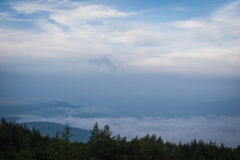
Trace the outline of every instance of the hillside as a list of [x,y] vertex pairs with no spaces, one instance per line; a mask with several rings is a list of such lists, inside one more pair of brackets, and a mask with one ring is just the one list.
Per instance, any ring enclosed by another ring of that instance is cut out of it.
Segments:
[[[63,132],[65,126],[60,124],[48,122],[29,122],[27,123],[26,123],[28,128],[32,131],[33,125],[37,130],[38,128],[42,136],[46,136],[48,134],[51,136],[49,137],[54,137],[55,135],[58,130],[61,136],[61,132]],[[69,139],[73,142],[77,140],[79,142],[86,142],[90,135],[90,131],[83,129],[72,127],[71,128],[71,134],[73,134],[73,136]],[[6,121],[16,121],[20,118],[12,117],[5,117]]]

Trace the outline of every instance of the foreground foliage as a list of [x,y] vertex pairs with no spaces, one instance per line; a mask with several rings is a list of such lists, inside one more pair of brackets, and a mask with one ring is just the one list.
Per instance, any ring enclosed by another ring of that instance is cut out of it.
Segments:
[[211,141],[208,143],[204,143],[203,140],[196,141],[196,138],[189,143],[185,144],[176,144],[168,142],[164,142],[161,138],[154,135],[147,135],[142,138],[134,137],[131,141],[127,141],[126,137],[122,137],[118,134],[117,136],[113,136],[109,126],[105,125],[103,129],[99,129],[97,122],[91,131],[91,135],[87,143],[79,142],[70,142],[69,137],[71,137],[70,130],[71,129],[68,123],[65,128],[65,132],[61,133],[60,140],[58,131],[53,139],[48,136],[42,136],[39,131],[34,126],[31,132],[26,125],[20,125],[13,122],[6,122],[4,118],[2,118],[0,128],[0,160],[43,160],[118,160],[240,160],[240,144],[235,149],[226,147],[222,144],[219,146],[215,143]]

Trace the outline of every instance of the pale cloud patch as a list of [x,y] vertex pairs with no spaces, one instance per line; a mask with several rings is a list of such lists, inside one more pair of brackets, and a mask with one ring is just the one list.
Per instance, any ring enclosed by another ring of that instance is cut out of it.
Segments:
[[26,2],[22,1],[18,3],[10,3],[14,9],[18,11],[18,12],[22,12],[27,14],[31,14],[38,11],[44,11],[49,15],[49,19],[54,21],[58,23],[59,24],[67,26],[74,30],[79,28],[80,27],[85,23],[95,21],[100,21],[107,22],[106,20],[110,18],[116,18],[127,17],[138,13],[129,13],[121,12],[117,10],[107,6],[103,5],[91,5],[83,2],[61,1],[55,0],[57,1],[44,1]]
[[56,8],[60,7],[65,4],[66,6],[67,2],[66,4],[67,1],[53,0],[54,1],[44,0],[37,0],[35,1],[24,1],[12,2],[8,4],[11,5],[13,9],[18,10],[16,11],[28,14],[31,14],[35,12],[43,11],[48,12],[59,12],[62,10]]
[[171,25],[178,28],[193,29],[199,29],[196,31],[191,31],[196,34],[195,32],[199,32],[199,34],[203,34],[204,36],[208,36],[209,39],[214,38],[216,39],[228,36],[239,36],[240,34],[239,30],[240,26],[240,20],[239,16],[240,12],[240,1],[236,1],[217,10],[208,18],[202,19],[196,19],[184,21],[177,21],[169,24]]
[[[142,71],[149,72],[175,72],[176,70],[183,73],[193,73],[193,72],[201,74],[205,74],[209,75],[212,73],[219,75],[230,75],[238,72],[238,68],[240,67],[240,61],[238,51],[240,48],[238,47],[231,48],[211,47],[199,48],[199,50],[194,52],[194,55],[191,50],[184,52],[180,52],[176,50],[173,50],[172,53],[164,54],[157,54],[154,56],[147,58],[145,57],[138,61],[131,64],[132,65],[142,69]],[[145,52],[149,52],[147,49]],[[150,52],[154,52],[151,49]]]
[[62,31],[62,30],[59,26],[48,21],[47,21],[41,20],[43,21],[38,21],[37,25],[41,27],[43,29],[51,33],[51,34],[56,33],[58,33]]
[[239,19],[240,11],[240,1],[238,1],[240,0],[236,1],[226,6],[219,9],[213,13],[212,18],[215,21],[222,23],[230,23],[232,25],[240,26],[240,21],[239,23],[240,17]]
[[0,13],[0,20],[4,20],[11,17],[10,14],[6,13]]
[[20,12],[21,12],[29,14],[33,13],[37,11],[51,11],[51,10],[48,5],[39,4],[33,3],[19,3],[18,5],[14,5],[13,8],[14,9]]
[[132,29],[134,30],[129,30],[125,32],[121,33],[122,32],[116,33],[112,36],[109,37],[109,41],[113,42],[114,43],[122,43],[128,45],[148,45],[153,46],[159,44],[164,41],[163,39],[163,35],[157,31],[153,32],[154,31],[150,31],[143,29]]
[[191,20],[187,21],[180,21],[176,22],[172,25],[174,25],[174,27],[183,28],[202,28],[207,24],[205,24],[202,22],[194,20]]
[[112,18],[126,17],[132,15],[132,13],[128,13],[120,12],[109,7],[108,7],[101,5],[89,5],[87,6],[80,6],[77,8],[73,10],[61,12],[62,13],[55,13],[50,15],[50,19],[51,19],[58,23],[62,25],[65,25],[70,27],[74,26],[78,26],[89,21],[97,21]]
[[177,6],[173,8],[174,10],[183,11],[188,11],[189,9],[178,6]]

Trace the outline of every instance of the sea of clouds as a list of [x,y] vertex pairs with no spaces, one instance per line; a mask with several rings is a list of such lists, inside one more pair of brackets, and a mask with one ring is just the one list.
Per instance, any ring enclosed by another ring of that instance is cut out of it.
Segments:
[[133,117],[129,117],[115,118],[111,117],[99,118],[81,118],[69,116],[70,117],[62,117],[60,116],[56,117],[46,118],[35,115],[16,115],[20,118],[17,122],[21,123],[24,122],[53,122],[62,124],[66,124],[68,122],[70,126],[90,130],[96,122],[99,124],[99,128],[103,128],[104,125],[108,124],[113,132],[113,136],[119,134],[123,137],[124,135],[129,140],[137,136],[140,138],[148,134],[154,134],[162,137],[164,141],[170,141],[176,143],[180,142],[185,143],[189,142],[195,138],[198,140],[201,139],[205,142],[214,141],[219,145],[219,144],[223,143],[229,147],[235,147],[240,144],[239,133],[240,135],[240,116],[209,116],[201,117],[179,118],[174,118],[152,117],[143,117],[138,119]]

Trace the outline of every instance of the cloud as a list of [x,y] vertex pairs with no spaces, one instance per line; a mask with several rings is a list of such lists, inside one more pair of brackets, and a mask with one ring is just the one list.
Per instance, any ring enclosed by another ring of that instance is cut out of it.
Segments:
[[194,20],[190,20],[188,21],[182,21],[174,22],[174,24],[172,24],[176,27],[181,28],[203,28],[205,24],[202,22]]
[[240,1],[238,1],[240,0],[236,1],[215,11],[212,16],[212,19],[215,21],[222,23],[227,23],[233,25],[240,26],[239,18],[240,10],[239,11],[240,7]]
[[137,13],[127,13],[118,11],[110,7],[104,5],[100,5],[96,4],[92,5],[87,3],[82,2],[64,1],[55,0],[53,1],[47,1],[43,0],[45,1],[33,1],[27,2],[21,1],[17,3],[10,3],[14,9],[20,12],[28,14],[32,14],[36,12],[43,12],[41,11],[47,12],[45,13],[49,15],[49,20],[52,20],[59,24],[67,26],[71,29],[76,29],[85,23],[95,21],[102,21],[106,20],[110,18],[116,18],[127,17],[135,14]]
[[186,11],[190,10],[182,7],[176,6],[175,8],[174,6],[174,10],[182,11]]
[[12,8],[18,11],[19,12],[25,13],[27,14],[31,14],[35,12],[41,11],[50,12],[57,12],[62,11],[55,8],[62,7],[60,6],[66,4],[66,2],[64,1],[60,1],[58,0],[50,1],[45,0],[41,1],[37,0],[35,1],[20,1],[7,3],[12,6]]
[[[28,2],[22,1],[9,3],[17,12],[11,15],[12,19],[17,18],[19,13],[34,15],[33,27],[29,30],[25,30],[21,28],[1,26],[0,49],[1,71],[24,73],[39,74],[66,74],[79,75],[87,73],[106,72],[113,72],[111,71],[106,71],[105,67],[97,67],[102,66],[117,67],[119,72],[123,72],[127,73],[132,72],[163,72],[197,74],[212,75],[240,75],[239,70],[239,52],[238,52],[240,40],[239,9],[239,1],[233,2],[214,11],[207,17],[197,18],[182,21],[180,20],[165,22],[147,22],[143,17],[139,20],[140,15],[135,12],[125,12],[117,10],[113,7],[100,4],[91,4],[86,2],[62,1],[34,1]],[[2,17],[6,17],[5,13],[1,13]]]
[[223,37],[225,38],[231,36],[233,36],[239,40],[240,33],[239,31],[240,23],[240,19],[238,15],[240,14],[239,9],[240,11],[240,1],[238,0],[214,11],[208,18],[202,19],[197,19],[182,21],[177,21],[170,24],[171,25],[178,28],[192,29],[196,29],[198,30],[194,31],[189,30],[194,33],[195,36],[197,31],[198,33],[199,31],[199,35],[205,35],[201,37],[204,37],[212,39],[219,39]]
[[0,13],[0,19],[3,20],[7,18],[9,18],[10,15],[6,13]]
[[100,57],[102,58],[89,59],[89,63],[99,66],[106,66],[114,69],[115,67],[115,65],[111,59],[107,57]]
[[112,18],[126,17],[132,15],[132,13],[128,13],[120,12],[109,7],[108,7],[101,5],[89,5],[85,6],[80,6],[77,8],[73,10],[67,11],[64,12],[51,14],[49,18],[62,25],[65,25],[70,27],[82,25],[84,23],[91,21],[96,21],[103,20],[107,19]]
[[95,122],[98,122],[101,129],[104,125],[109,124],[114,134],[117,135],[119,132],[121,136],[126,136],[129,140],[133,138],[137,135],[141,138],[147,134],[155,134],[162,137],[165,141],[169,141],[177,143],[180,141],[184,143],[188,142],[194,138],[203,140],[208,143],[210,140],[215,141],[219,144],[223,143],[230,147],[236,147],[240,142],[239,138],[240,130],[240,116],[233,117],[225,116],[215,117],[217,116],[197,117],[192,117],[187,119],[181,118],[174,118],[168,119],[160,117],[145,117],[138,119],[131,117],[113,118],[109,117],[103,118],[85,118],[69,117],[65,118],[59,117],[45,118],[37,116],[31,115],[16,115],[21,119],[17,121],[18,123],[27,122],[42,121],[53,122],[62,124],[66,124],[67,120],[72,127],[76,127],[91,130]]

